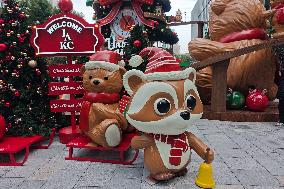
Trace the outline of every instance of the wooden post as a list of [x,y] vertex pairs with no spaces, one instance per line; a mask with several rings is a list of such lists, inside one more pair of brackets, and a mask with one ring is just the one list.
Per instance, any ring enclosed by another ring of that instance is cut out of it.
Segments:
[[198,23],[198,38],[203,38],[203,33],[204,23]]
[[213,74],[212,81],[212,87],[211,106],[211,111],[214,112],[226,112],[226,103],[227,83],[227,70],[230,60],[224,60],[226,61],[215,63],[212,67]]
[[[75,113],[77,112],[73,111],[71,113],[71,120],[72,132],[76,132],[77,129],[76,124],[76,115]],[[72,65],[72,56],[67,56],[67,61],[69,65]],[[75,98],[76,97],[72,94],[70,94],[70,100],[74,100]],[[73,77],[71,76],[67,77],[69,78],[69,82],[73,82]]]

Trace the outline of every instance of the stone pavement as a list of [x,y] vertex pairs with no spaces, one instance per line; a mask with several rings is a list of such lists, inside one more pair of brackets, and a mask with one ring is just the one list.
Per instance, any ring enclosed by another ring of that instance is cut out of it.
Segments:
[[[276,128],[273,123],[240,123],[200,120],[193,126],[191,131],[201,138],[202,140],[215,150],[216,156],[213,164],[215,179],[217,184],[216,188],[223,189],[269,189],[284,188],[284,128]],[[192,161],[189,167],[189,173],[185,176],[163,183],[152,185],[145,181],[146,170],[144,170],[142,152],[133,166],[116,165],[86,162],[66,161],[64,159],[68,152],[64,145],[60,144],[57,139],[48,150],[33,150],[30,155],[29,159],[23,167],[0,167],[0,189],[8,188],[11,189],[17,188],[22,189],[72,189],[111,188],[122,189],[127,188],[131,189],[160,188],[195,189],[194,180],[200,164],[203,161],[193,152]]]

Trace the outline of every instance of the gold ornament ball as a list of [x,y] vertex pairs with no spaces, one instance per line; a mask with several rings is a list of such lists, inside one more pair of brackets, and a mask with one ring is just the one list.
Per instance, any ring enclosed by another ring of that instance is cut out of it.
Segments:
[[37,62],[34,60],[30,60],[28,63],[28,64],[31,68],[35,68],[37,66]]

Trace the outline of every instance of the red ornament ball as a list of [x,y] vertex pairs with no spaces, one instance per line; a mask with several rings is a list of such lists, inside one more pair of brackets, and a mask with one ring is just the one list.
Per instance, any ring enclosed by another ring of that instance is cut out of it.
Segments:
[[73,9],[73,4],[71,0],[61,0],[58,2],[58,6],[62,12],[67,13],[72,11]]
[[137,47],[141,47],[142,43],[140,40],[135,40],[133,43],[134,46]]
[[7,103],[6,101],[5,106],[9,108],[11,104],[8,102]]
[[3,51],[7,50],[7,45],[5,44],[0,44],[0,52],[5,52]]
[[20,95],[20,92],[18,91],[17,91],[13,94],[17,97],[21,96]]
[[20,37],[19,40],[20,43],[23,43],[25,40],[25,38]]
[[40,76],[41,75],[41,71],[39,70],[37,70],[36,73],[37,76]]
[[24,13],[20,13],[22,14],[19,14],[19,18],[23,20],[26,19],[26,15]]
[[4,24],[6,22],[2,19],[0,19],[0,24]]
[[268,106],[269,100],[267,96],[266,96],[264,91],[256,90],[254,90],[250,92],[246,99],[246,105],[249,110],[254,111],[260,112],[266,110],[264,109]]
[[3,138],[4,135],[6,130],[6,125],[4,117],[0,115],[0,139]]

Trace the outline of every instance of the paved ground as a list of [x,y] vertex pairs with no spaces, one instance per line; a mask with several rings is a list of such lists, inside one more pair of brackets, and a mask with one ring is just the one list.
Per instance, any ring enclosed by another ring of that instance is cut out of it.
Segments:
[[[201,120],[191,130],[216,150],[216,157],[213,163],[217,188],[228,189],[265,189],[284,188],[284,128],[275,128],[272,123],[238,123]],[[143,156],[140,154],[138,159],[133,166],[128,166],[94,163],[70,161],[65,161],[64,158],[67,154],[67,149],[57,141],[47,150],[34,150],[30,155],[29,159],[23,167],[0,167],[0,189],[8,188],[11,189],[17,188],[26,189],[59,189],[108,188],[129,188],[133,189],[156,188],[171,188],[186,189],[196,188],[194,181],[199,165],[203,161],[195,154],[193,154],[192,162],[189,166],[190,171],[187,175],[165,183],[159,183],[155,185],[151,185],[145,181],[146,170],[143,167]]]

